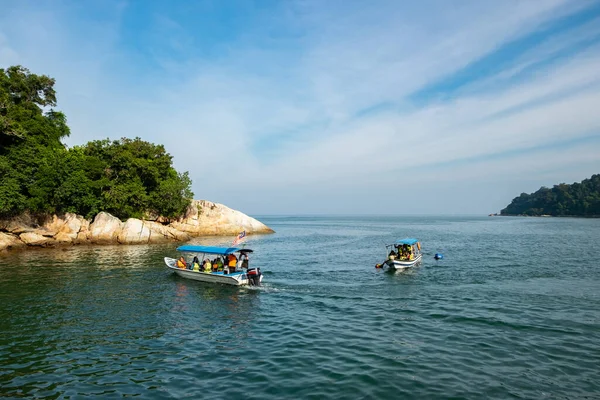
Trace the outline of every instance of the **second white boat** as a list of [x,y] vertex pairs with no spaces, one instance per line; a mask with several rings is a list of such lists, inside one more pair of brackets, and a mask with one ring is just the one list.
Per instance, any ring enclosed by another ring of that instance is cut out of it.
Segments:
[[382,264],[378,264],[378,267],[388,266],[391,269],[403,269],[410,268],[419,264],[422,262],[421,244],[417,239],[409,238],[404,238],[386,246],[387,258]]

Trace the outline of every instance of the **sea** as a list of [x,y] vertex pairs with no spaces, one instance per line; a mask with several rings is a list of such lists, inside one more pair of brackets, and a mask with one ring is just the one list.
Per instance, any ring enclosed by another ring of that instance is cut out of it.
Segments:
[[[249,264],[260,267],[265,277],[261,288],[241,288],[190,281],[175,275],[164,266],[163,256],[177,257],[176,243],[127,246],[85,246],[5,252],[0,255],[0,398],[55,399],[103,398],[194,399],[600,399],[600,219],[437,216],[257,216],[277,233],[248,236],[244,246],[253,249]],[[421,266],[396,273],[374,267],[386,258],[385,245],[406,236],[420,240],[424,256]],[[194,238],[193,244],[229,245],[234,238]],[[443,254],[443,260],[434,260],[435,253]]]

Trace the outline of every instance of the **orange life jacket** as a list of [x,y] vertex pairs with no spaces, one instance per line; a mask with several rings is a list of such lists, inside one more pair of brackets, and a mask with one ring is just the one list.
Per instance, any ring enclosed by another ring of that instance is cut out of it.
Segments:
[[229,254],[228,257],[228,266],[231,267],[235,267],[237,263],[237,259],[235,255],[233,254]]

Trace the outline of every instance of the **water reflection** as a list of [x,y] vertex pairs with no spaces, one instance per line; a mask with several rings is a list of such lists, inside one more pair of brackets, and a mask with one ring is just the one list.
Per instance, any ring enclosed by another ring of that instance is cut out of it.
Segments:
[[24,251],[7,252],[0,255],[0,266],[13,264],[26,265],[30,264],[39,265],[43,264],[68,265],[75,268],[79,266],[87,267],[114,268],[126,267],[131,268],[138,268],[147,266],[149,261],[153,261],[157,251],[165,253],[172,252],[172,245],[158,244],[160,245],[109,245],[97,246],[87,245],[64,247],[49,249],[30,248]]

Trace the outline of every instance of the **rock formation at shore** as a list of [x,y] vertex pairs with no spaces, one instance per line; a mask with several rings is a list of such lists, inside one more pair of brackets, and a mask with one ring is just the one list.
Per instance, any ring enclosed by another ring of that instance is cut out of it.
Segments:
[[197,236],[235,235],[244,230],[247,234],[270,233],[274,231],[254,218],[220,204],[204,200],[193,200],[183,217],[167,224],[158,221],[164,220],[159,217],[152,220],[143,220],[131,218],[124,222],[105,212],[98,213],[92,221],[71,213],[60,216],[54,215],[42,224],[37,224],[34,219],[26,215],[8,220],[0,220],[0,250],[24,248],[28,246],[51,247],[60,245],[83,244],[132,244],[155,243],[173,241],[185,241]]

